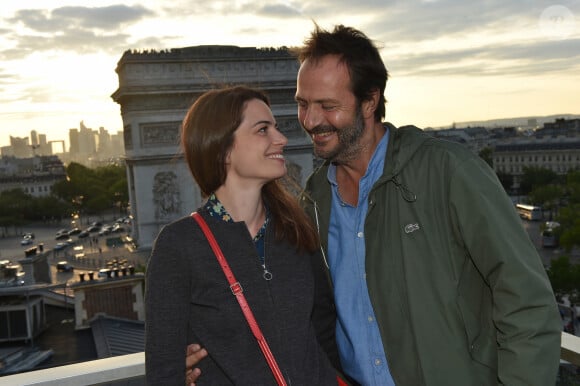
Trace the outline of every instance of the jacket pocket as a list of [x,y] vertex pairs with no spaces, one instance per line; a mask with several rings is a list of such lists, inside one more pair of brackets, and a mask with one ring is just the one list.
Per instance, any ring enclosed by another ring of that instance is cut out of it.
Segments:
[[487,307],[478,308],[480,311],[476,314],[474,309],[473,301],[466,300],[463,296],[459,295],[457,303],[463,322],[468,346],[467,348],[473,361],[490,369],[495,371],[497,368],[497,344],[495,336],[495,331],[491,322],[491,317],[486,311]]

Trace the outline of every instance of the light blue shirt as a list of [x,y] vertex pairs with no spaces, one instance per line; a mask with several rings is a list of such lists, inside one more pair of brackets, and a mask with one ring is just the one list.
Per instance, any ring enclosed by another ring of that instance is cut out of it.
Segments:
[[354,207],[343,202],[340,196],[336,179],[336,167],[332,164],[328,170],[328,179],[332,187],[332,198],[328,245],[329,264],[334,286],[334,294],[337,311],[336,337],[341,362],[344,372],[363,385],[395,386],[390,373],[375,316],[370,300],[366,281],[364,225],[368,207],[368,196],[373,185],[382,174],[388,142],[388,129],[374,152],[366,172],[359,182],[358,206]]

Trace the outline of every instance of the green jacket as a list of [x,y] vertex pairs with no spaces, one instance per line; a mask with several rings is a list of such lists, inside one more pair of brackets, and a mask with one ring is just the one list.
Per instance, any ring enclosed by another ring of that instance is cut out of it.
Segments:
[[[376,314],[391,373],[398,386],[437,385],[443,386],[496,385],[555,385],[560,355],[561,322],[554,296],[543,265],[510,200],[490,167],[462,145],[433,138],[415,127],[396,128],[388,123],[390,134],[384,172],[372,188],[368,198],[369,207],[365,222],[366,268],[369,295]],[[328,161],[309,177],[301,202],[319,227],[324,252],[327,248],[331,193],[327,177]]]

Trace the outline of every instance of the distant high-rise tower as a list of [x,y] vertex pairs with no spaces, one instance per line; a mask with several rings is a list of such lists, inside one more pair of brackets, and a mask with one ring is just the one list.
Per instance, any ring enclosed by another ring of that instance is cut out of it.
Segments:
[[79,154],[79,130],[75,128],[71,128],[70,130],[69,128],[69,142],[70,144],[69,151],[72,157],[73,156]]
[[31,130],[30,135],[30,141],[31,146],[38,146],[39,144],[39,138],[38,134],[36,130]]
[[103,127],[100,127],[98,133],[98,144],[97,151],[101,157],[106,156],[110,156],[114,153],[112,153],[111,144],[111,137],[107,130]]
[[98,139],[97,135],[97,131],[91,129],[85,126],[82,120],[80,124],[79,141],[79,153],[85,156],[91,156],[95,154],[97,150],[97,143]]

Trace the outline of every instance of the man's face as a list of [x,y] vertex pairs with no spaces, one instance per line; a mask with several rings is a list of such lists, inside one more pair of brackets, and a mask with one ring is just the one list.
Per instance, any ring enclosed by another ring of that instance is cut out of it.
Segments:
[[346,162],[356,157],[360,150],[360,139],[364,132],[364,121],[360,106],[350,88],[350,77],[346,66],[340,62],[338,56],[329,55],[322,58],[316,63],[309,60],[303,62],[298,73],[296,99],[298,106],[298,117],[302,126],[311,137],[314,145],[314,151],[316,155],[322,158],[338,162]]

